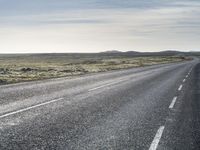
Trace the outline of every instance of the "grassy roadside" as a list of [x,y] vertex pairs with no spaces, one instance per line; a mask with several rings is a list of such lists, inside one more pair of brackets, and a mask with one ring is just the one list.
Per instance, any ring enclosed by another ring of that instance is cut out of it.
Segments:
[[89,73],[100,72],[112,70],[123,69],[134,67],[139,67],[157,64],[161,64],[174,62],[178,62],[188,60],[188,58],[177,56],[166,56],[136,57],[94,57],[89,55],[85,56],[78,55],[79,56],[75,57],[77,55],[70,56],[71,54],[63,55],[43,54],[41,55],[0,55],[0,84],[5,84],[16,83],[25,81],[29,81],[45,79],[70,76],[79,75]]

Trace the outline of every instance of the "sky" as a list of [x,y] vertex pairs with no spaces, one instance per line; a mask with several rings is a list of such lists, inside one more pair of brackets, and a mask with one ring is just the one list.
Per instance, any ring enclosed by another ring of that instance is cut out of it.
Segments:
[[43,53],[76,52],[98,52],[110,50],[132,51],[156,51],[169,50],[192,51],[200,51],[200,0],[0,0],[0,53]]

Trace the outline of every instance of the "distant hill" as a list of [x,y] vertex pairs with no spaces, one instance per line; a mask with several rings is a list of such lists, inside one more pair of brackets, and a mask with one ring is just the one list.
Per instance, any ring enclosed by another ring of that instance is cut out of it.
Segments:
[[103,53],[122,53],[122,51],[116,50],[107,50],[109,51],[100,52]]
[[173,50],[169,50],[157,52],[145,52],[131,51],[123,52],[119,50],[111,50],[107,51],[98,53],[45,53],[23,54],[0,54],[0,57],[3,57],[8,59],[17,57],[21,59],[28,58],[34,58],[53,59],[55,59],[53,60],[62,58],[69,59],[87,59],[92,57],[95,60],[105,58],[110,58],[129,57],[143,57],[148,56],[146,57],[157,56],[200,56],[200,52],[184,52]]

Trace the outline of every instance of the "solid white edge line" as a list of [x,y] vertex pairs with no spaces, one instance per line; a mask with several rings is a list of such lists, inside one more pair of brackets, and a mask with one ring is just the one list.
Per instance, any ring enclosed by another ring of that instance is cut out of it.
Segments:
[[56,99],[46,102],[35,105],[25,108],[15,111],[5,114],[0,116],[0,119],[13,115],[15,115],[15,114],[30,110],[38,107],[46,105],[52,103],[62,100],[64,99],[62,98],[58,98],[60,99]]
[[177,98],[178,97],[174,97],[169,107],[171,110],[173,108],[176,102]]
[[182,89],[183,85],[180,85],[178,89],[180,91]]
[[153,140],[149,149],[150,150],[156,150],[157,148],[163,133],[165,127],[163,126],[159,127],[159,128]]

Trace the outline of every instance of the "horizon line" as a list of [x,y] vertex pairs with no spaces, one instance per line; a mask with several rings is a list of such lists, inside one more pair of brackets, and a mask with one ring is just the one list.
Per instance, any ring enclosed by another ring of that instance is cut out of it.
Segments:
[[152,51],[136,51],[132,50],[128,51],[112,50],[103,51],[95,52],[19,52],[11,53],[13,52],[9,53],[10,52],[6,53],[1,53],[0,51],[1,56],[3,54],[7,55],[10,54],[91,54],[106,53],[125,53],[130,52],[145,53],[152,53],[167,52],[178,52],[187,53],[191,53],[200,52],[200,51],[191,50],[191,51],[175,50],[171,49],[173,50],[168,50]]

